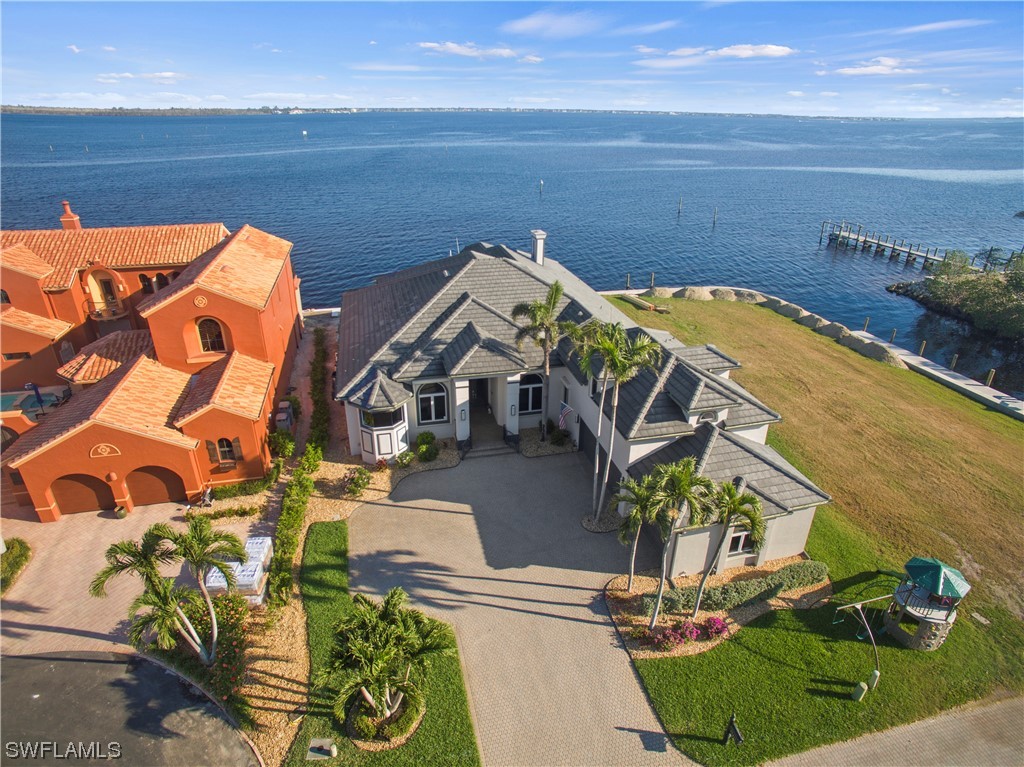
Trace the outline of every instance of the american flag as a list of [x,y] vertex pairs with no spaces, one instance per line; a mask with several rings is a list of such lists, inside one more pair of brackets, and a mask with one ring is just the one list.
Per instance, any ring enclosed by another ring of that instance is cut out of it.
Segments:
[[570,413],[574,412],[572,408],[566,403],[562,402],[560,407],[559,428],[561,429],[565,429],[566,421],[567,418]]

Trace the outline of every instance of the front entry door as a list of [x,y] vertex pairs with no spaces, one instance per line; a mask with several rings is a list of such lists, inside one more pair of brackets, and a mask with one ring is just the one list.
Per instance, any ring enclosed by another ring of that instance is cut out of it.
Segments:
[[489,406],[489,379],[483,378],[478,379],[472,379],[470,382],[470,406],[472,410],[485,409]]

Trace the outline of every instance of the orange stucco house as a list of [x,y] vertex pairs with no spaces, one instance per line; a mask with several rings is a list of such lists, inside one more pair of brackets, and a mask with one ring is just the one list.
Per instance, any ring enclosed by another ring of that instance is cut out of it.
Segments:
[[299,280],[291,270],[291,243],[247,225],[232,234],[221,224],[86,229],[66,204],[62,230],[3,231],[0,263],[3,291],[0,309],[3,391],[17,391],[30,382],[42,387],[58,382],[74,395],[32,419],[4,414],[5,443],[10,427],[20,431],[3,453],[3,466],[19,502],[33,506],[41,521],[53,521],[67,513],[185,500],[209,486],[264,476],[271,463],[266,440],[277,401],[284,395],[302,328]]

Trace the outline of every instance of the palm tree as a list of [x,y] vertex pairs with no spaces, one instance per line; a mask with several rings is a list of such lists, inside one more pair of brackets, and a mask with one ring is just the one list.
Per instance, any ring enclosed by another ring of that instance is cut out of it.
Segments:
[[[661,346],[645,333],[639,331],[632,340],[625,332],[609,336],[611,343],[602,348],[603,363],[610,369],[610,376],[614,383],[608,445],[599,503],[595,512],[595,521],[604,504],[612,461],[620,387],[632,379],[644,368],[655,368],[661,361]],[[603,416],[603,411],[598,414],[599,421]]]
[[353,599],[353,609],[337,626],[330,664],[315,680],[316,686],[323,686],[333,677],[338,676],[333,707],[338,722],[344,722],[348,704],[353,696],[359,694],[380,720],[393,715],[405,699],[411,706],[420,704],[424,672],[434,659],[455,654],[455,641],[449,627],[405,606],[406,594],[401,588],[394,588],[378,603],[358,593]]
[[629,505],[629,511],[619,528],[618,535],[620,542],[624,545],[631,545],[630,561],[627,588],[627,592],[632,592],[635,567],[635,559],[641,527],[645,523],[654,522],[663,504],[663,497],[659,494],[657,484],[653,476],[645,475],[639,479],[627,478],[619,482],[619,492],[610,500],[610,506],[615,506],[623,502]]
[[[128,632],[130,642],[137,647],[143,643],[146,635],[151,632],[155,635],[156,644],[159,648],[167,650],[175,646],[175,633],[181,636],[208,666],[209,662],[205,649],[195,637],[194,630],[190,633],[186,627],[187,619],[183,619],[182,605],[198,603],[196,591],[186,587],[174,586],[174,578],[158,578],[147,583],[145,590],[130,606],[131,621]],[[148,612],[138,615],[143,608],[148,608]]]
[[724,546],[732,528],[737,527],[750,533],[753,550],[758,551],[764,543],[766,529],[761,502],[754,494],[745,490],[746,482],[741,477],[737,483],[725,482],[721,484],[711,500],[712,514],[710,523],[721,523],[723,527],[720,539],[710,566],[705,572],[699,584],[692,617],[696,618],[706,583],[710,575],[717,570]]
[[714,482],[698,473],[695,458],[687,457],[675,463],[657,465],[653,473],[660,492],[666,502],[655,521],[660,533],[663,544],[661,575],[654,609],[649,626],[652,631],[657,622],[667,578],[668,554],[673,533],[679,521],[689,519],[691,525],[695,519],[701,520],[705,517],[708,497],[714,492]]
[[543,350],[545,380],[542,395],[542,414],[540,432],[541,440],[545,439],[550,383],[550,357],[560,338],[566,335],[575,324],[558,321],[558,306],[563,296],[563,286],[556,280],[550,287],[544,300],[520,303],[513,307],[512,314],[513,319],[527,318],[529,323],[516,333],[516,345],[521,349],[524,341],[528,338]]
[[[90,585],[89,592],[93,597],[106,597],[106,583],[114,577],[124,574],[133,574],[141,577],[147,590],[152,586],[158,587],[162,580],[159,570],[160,565],[178,562],[180,557],[158,526],[154,525],[145,532],[140,541],[124,540],[110,545],[105,553],[107,564],[94,578]],[[209,657],[197,632],[189,619],[179,606],[175,609],[178,620],[189,636],[189,643],[197,652],[202,662],[208,665]]]
[[185,561],[193,575],[197,580],[211,620],[211,634],[209,658],[211,664],[216,661],[218,634],[218,622],[215,608],[205,583],[207,574],[212,570],[217,570],[224,576],[229,588],[235,586],[235,576],[232,568],[228,566],[228,560],[245,561],[247,555],[243,544],[237,536],[229,532],[213,530],[209,518],[200,515],[189,521],[187,533],[178,533],[165,524],[154,525],[150,530],[162,535],[174,544],[176,555]]
[[600,445],[603,423],[603,412],[610,374],[610,367],[603,364],[603,356],[618,344],[625,342],[625,331],[620,323],[603,323],[593,322],[583,326],[579,326],[569,334],[574,345],[574,349],[579,356],[579,365],[589,382],[594,376],[594,370],[600,362],[602,374],[601,393],[596,427],[593,464],[594,468],[592,495],[592,507],[596,519],[599,515],[598,496],[598,485],[600,473]]

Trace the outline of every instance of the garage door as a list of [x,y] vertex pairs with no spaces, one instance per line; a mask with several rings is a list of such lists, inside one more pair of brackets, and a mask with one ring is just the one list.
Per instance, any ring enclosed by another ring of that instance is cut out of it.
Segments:
[[112,490],[106,482],[96,477],[82,474],[74,474],[61,477],[53,482],[51,489],[59,511],[64,514],[102,510],[112,510],[116,506]]
[[186,495],[183,480],[174,472],[164,467],[148,466],[134,470],[127,475],[126,483],[134,505],[144,505],[174,501],[185,501]]

